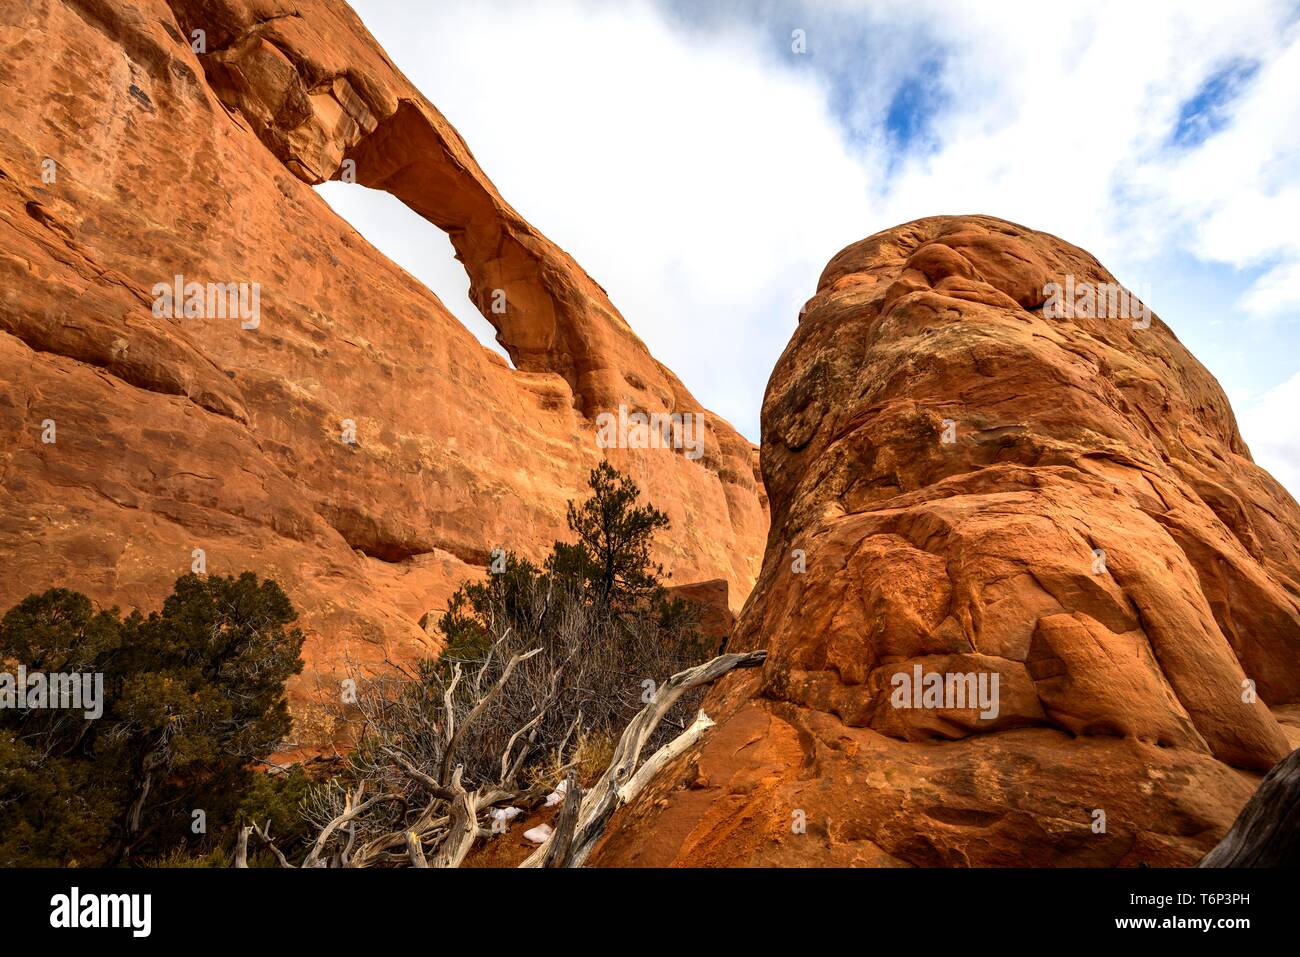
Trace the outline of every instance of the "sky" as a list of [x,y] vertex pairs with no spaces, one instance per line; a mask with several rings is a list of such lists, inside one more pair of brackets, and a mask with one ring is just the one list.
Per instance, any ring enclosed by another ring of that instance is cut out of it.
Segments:
[[[1055,234],[1086,249],[1145,299],[1224,386],[1255,459],[1300,496],[1300,2],[940,2],[933,0],[810,3],[727,0],[444,0],[427,6],[399,0],[352,0],[352,5],[395,63],[454,124],[506,200],[593,275],[648,346],[706,406],[757,442],[762,391],[826,262],[846,244],[928,214],[987,213]],[[319,192],[369,241],[431,288],[480,340],[495,347],[492,329],[466,298],[467,280],[444,234],[385,193],[329,182]]]

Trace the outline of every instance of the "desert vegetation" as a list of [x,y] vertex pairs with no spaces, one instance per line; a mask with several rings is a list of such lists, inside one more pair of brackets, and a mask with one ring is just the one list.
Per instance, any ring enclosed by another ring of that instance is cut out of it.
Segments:
[[0,807],[8,824],[0,840],[2,865],[304,866],[458,866],[480,838],[490,840],[510,827],[510,821],[547,804],[560,804],[554,832],[526,863],[563,867],[583,863],[613,812],[711,723],[697,709],[705,686],[730,669],[758,664],[763,654],[708,656],[692,606],[668,596],[662,569],[650,559],[653,535],[669,523],[628,478],[603,463],[589,475],[590,497],[567,508],[572,541],[556,542],[541,566],[507,550],[493,554],[485,579],[462,584],[437,622],[446,647],[439,657],[354,679],[357,694],[337,706],[354,735],[342,764],[311,773],[266,762],[291,731],[284,682],[302,669],[295,608],[276,582],[247,572],[238,577],[183,575],[158,613],[99,610],[82,594],[58,588],[24,599],[0,620],[0,658],[9,672],[102,676],[102,696],[79,709],[26,702],[0,710]]
[[[666,596],[662,569],[649,558],[653,534],[669,523],[661,511],[638,503],[639,489],[604,462],[589,474],[590,498],[568,506],[568,523],[575,541],[557,542],[541,567],[509,551],[501,553],[486,580],[461,586],[438,624],[447,644],[440,658],[422,662],[412,671],[369,678],[359,688],[355,706],[360,732],[346,772],[314,787],[304,805],[315,835],[297,863],[303,866],[458,866],[479,838],[490,839],[510,825],[509,821],[546,803],[564,801],[554,834],[527,862],[554,866],[582,864],[616,806],[631,797],[654,770],[708,726],[696,713],[703,687],[732,667],[754,664],[762,655],[728,655],[708,661],[691,606]],[[243,833],[236,862],[244,861],[250,836],[288,867],[294,863],[256,823]],[[637,778],[641,756],[652,751],[647,773]]]
[[98,716],[85,707],[69,709],[28,701],[0,708],[0,857],[3,866],[104,866],[202,859],[233,841],[238,822],[254,815],[290,826],[307,784],[301,774],[258,775],[258,760],[271,752],[291,728],[283,682],[301,670],[302,632],[291,626],[297,614],[277,583],[246,573],[238,577],[181,576],[159,612],[122,616],[117,608],[96,610],[86,595],[58,588],[26,598],[0,618],[0,660],[6,675],[102,676]]

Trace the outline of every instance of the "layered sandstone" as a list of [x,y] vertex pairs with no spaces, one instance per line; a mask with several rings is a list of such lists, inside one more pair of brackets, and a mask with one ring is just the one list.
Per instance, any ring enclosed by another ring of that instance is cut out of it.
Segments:
[[[597,283],[504,201],[445,118],[399,73],[347,5],[316,0],[37,0],[0,9],[0,435],[0,608],[53,585],[77,588],[106,604],[153,609],[202,548],[210,573],[256,572],[278,578],[303,614],[308,668],[294,691],[300,701],[360,667],[434,650],[419,621],[502,545],[536,558],[565,533],[565,502],[583,496],[587,472],[605,456],[633,478],[674,523],[656,555],[679,583],[722,578],[738,608],[757,573],[766,518],[750,445],[725,422],[710,415],[702,458],[663,448],[603,450],[593,420],[605,411],[704,412],[688,390],[650,354]],[[355,188],[386,189],[449,234],[479,302],[515,367],[479,345],[434,296],[340,220],[310,187],[327,178],[356,179]],[[199,283],[257,283],[261,317],[252,329],[234,319],[157,317],[154,287],[177,276]]]
[[[762,674],[730,676],[705,702],[718,727],[618,818],[594,861],[601,864],[1160,865],[1193,863],[1222,836],[1264,772],[1300,740],[1300,507],[1249,455],[1222,389],[1157,316],[1055,308],[1050,283],[1077,290],[1122,288],[1091,255],[1055,237],[986,216],[927,218],[879,233],[842,251],[830,262],[768,384],[763,410],[762,473],[773,516],[763,569],[737,628],[731,650],[769,649]],[[997,675],[1000,707],[897,708],[894,675],[917,673]]]

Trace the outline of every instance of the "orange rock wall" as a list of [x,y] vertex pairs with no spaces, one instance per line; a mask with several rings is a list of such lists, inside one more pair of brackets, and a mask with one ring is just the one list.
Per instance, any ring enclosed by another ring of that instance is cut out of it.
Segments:
[[[1047,284],[1116,283],[1093,256],[1057,238],[985,216],[927,218],[876,234],[834,256],[769,382],[763,410],[762,472],[773,515],[763,571],[738,624],[732,650],[769,649],[762,675],[729,676],[705,701],[719,727],[618,819],[596,861],[605,864],[742,864],[1089,865],[1193,863],[1221,837],[1265,770],[1300,742],[1300,507],[1248,454],[1223,391],[1158,317],[1051,316]],[[894,675],[924,673],[998,676],[999,709],[896,707]]]
[[[0,608],[54,584],[80,589],[104,604],[155,608],[201,547],[210,573],[253,571],[278,578],[302,613],[308,668],[293,690],[300,703],[359,667],[436,650],[418,622],[502,545],[539,558],[565,530],[565,501],[584,497],[587,472],[605,456],[635,479],[674,522],[657,555],[679,583],[723,578],[738,608],[757,574],[766,519],[751,446],[724,421],[708,414],[705,453],[695,461],[675,449],[599,449],[594,419],[616,409],[703,413],[684,385],[652,357],[595,281],[505,203],[446,119],[398,72],[346,4],[326,2],[36,0],[0,7],[0,487]],[[433,296],[333,213],[310,184],[354,174],[358,186],[389,190],[449,234],[515,370],[477,342]],[[153,287],[178,275],[199,283],[258,283],[260,315],[255,329],[228,318],[158,318]],[[45,420],[55,422],[55,442],[43,442]]]

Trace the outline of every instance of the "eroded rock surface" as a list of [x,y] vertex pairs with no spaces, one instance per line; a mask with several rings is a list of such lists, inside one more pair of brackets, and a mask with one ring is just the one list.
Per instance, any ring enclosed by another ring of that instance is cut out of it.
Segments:
[[[1165,865],[1194,863],[1222,836],[1264,772],[1300,742],[1294,707],[1300,699],[1300,507],[1248,454],[1223,391],[1158,317],[1082,314],[1049,301],[1050,282],[1074,290],[1121,288],[1093,256],[1057,238],[985,216],[928,218],[887,230],[845,249],[831,261],[769,383],[763,410],[762,472],[773,515],[763,571],[738,624],[731,650],[769,649],[762,675],[729,676],[705,701],[719,726],[618,818],[594,861],[602,864]],[[896,708],[894,675],[998,675],[999,707]]]
[[[419,621],[502,545],[536,558],[565,533],[565,502],[584,495],[586,474],[604,456],[633,477],[674,522],[657,555],[679,583],[723,578],[738,608],[757,574],[766,519],[750,443],[710,414],[701,458],[671,449],[598,449],[594,419],[616,409],[703,412],[677,378],[653,358],[594,280],[506,204],[447,121],[396,69],[347,5],[316,0],[38,0],[0,7],[0,532],[0,608],[54,584],[75,588],[106,604],[155,608],[202,548],[210,573],[253,571],[278,578],[304,616],[307,669],[293,691],[299,703],[319,692],[334,697],[341,673],[434,650]],[[380,254],[329,209],[310,184],[354,175],[358,186],[388,190],[448,233],[515,369],[478,344],[431,293]],[[177,276],[186,282],[259,284],[260,316],[252,329],[236,318],[158,318],[154,287]],[[323,733],[300,721],[303,741]]]

